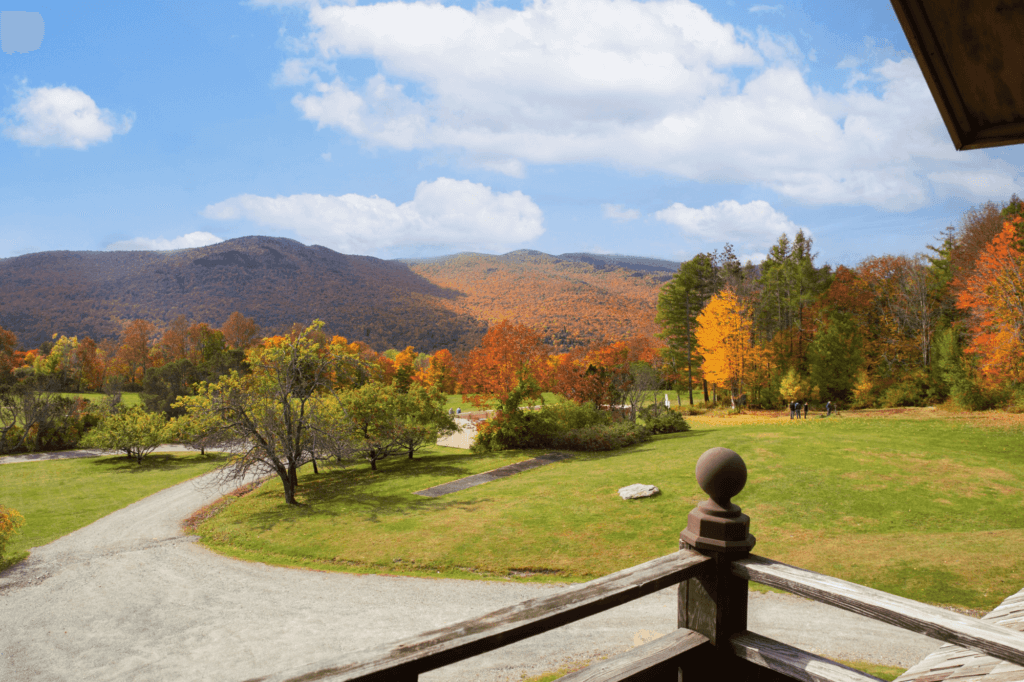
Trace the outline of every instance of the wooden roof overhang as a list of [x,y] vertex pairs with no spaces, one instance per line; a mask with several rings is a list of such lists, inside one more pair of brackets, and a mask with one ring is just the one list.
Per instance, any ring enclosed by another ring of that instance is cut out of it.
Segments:
[[1024,0],[891,0],[893,6],[939,109],[955,147],[960,150],[1024,143]]

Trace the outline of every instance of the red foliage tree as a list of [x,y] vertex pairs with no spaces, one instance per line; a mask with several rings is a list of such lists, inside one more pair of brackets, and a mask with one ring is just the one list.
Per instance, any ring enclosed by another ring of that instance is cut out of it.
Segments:
[[492,398],[504,403],[512,390],[528,379],[539,380],[547,351],[539,333],[526,325],[516,324],[504,320],[488,330],[478,347],[471,350],[464,364],[461,380],[462,390],[476,405],[482,405]]
[[958,295],[957,306],[970,314],[972,340],[965,352],[976,355],[986,384],[993,385],[1007,379],[1020,383],[1024,381],[1024,254],[1017,247],[1017,226],[1021,219],[1017,218],[1012,222],[1006,222],[1002,230],[984,249],[976,259],[973,272],[965,281],[957,283]]

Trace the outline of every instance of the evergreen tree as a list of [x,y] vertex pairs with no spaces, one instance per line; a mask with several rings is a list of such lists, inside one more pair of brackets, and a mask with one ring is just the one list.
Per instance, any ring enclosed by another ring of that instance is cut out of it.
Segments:
[[[682,263],[672,280],[663,286],[659,295],[657,321],[663,327],[659,335],[667,344],[666,356],[670,363],[686,373],[690,404],[693,405],[693,385],[695,368],[699,369],[702,360],[697,352],[696,329],[696,319],[712,296],[718,291],[719,283],[714,254],[699,254],[689,261]],[[709,400],[705,387],[705,401]]]

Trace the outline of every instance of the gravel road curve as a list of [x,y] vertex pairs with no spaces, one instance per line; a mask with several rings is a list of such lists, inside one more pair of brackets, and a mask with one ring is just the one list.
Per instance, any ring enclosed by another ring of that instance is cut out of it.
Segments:
[[[0,574],[0,679],[5,682],[78,681],[246,680],[428,630],[562,589],[551,585],[356,575],[287,569],[229,559],[205,549],[180,532],[179,521],[225,492],[210,485],[210,475],[166,489],[32,552],[28,560]],[[481,682],[516,681],[575,660],[587,660],[622,651],[675,628],[675,594],[668,590],[484,656],[421,676],[424,681]],[[831,657],[866,660],[908,667],[938,647],[938,643],[846,612],[787,595],[751,593],[750,630]]]

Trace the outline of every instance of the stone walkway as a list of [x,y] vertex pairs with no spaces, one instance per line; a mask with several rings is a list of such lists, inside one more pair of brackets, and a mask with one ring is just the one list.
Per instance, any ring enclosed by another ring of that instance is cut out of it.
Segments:
[[434,498],[460,491],[555,462],[571,458],[569,454],[552,452],[538,457],[502,467],[486,472],[470,476],[413,493],[426,497]]

